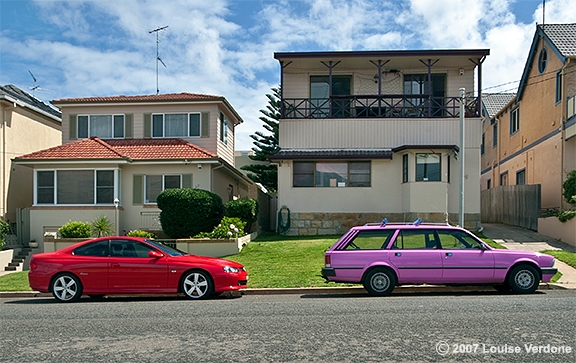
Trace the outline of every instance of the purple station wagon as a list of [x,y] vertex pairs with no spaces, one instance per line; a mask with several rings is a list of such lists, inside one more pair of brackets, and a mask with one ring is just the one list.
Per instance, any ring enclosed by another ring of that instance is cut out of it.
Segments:
[[556,272],[553,257],[542,253],[510,250],[494,249],[463,228],[437,224],[422,224],[419,220],[412,224],[388,224],[385,219],[381,224],[369,224],[352,228],[325,253],[325,266],[322,270],[322,276],[328,281],[350,283],[362,283],[370,295],[381,296],[390,294],[396,285],[411,284],[474,285],[491,285],[499,291],[511,290],[517,293],[532,293],[538,288],[540,280],[548,283]]

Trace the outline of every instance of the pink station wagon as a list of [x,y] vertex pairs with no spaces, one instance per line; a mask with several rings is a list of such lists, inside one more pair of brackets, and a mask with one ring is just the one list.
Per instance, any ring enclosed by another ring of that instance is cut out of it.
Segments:
[[540,280],[548,283],[557,271],[553,266],[555,261],[552,256],[536,252],[494,249],[463,228],[437,224],[423,224],[418,220],[412,224],[388,224],[385,219],[381,224],[369,224],[352,228],[329,249],[325,253],[325,266],[322,270],[322,275],[327,281],[349,283],[362,283],[369,294],[377,296],[389,295],[396,285],[413,284],[450,285],[491,285],[499,291],[511,290],[517,293],[532,293],[538,288]]

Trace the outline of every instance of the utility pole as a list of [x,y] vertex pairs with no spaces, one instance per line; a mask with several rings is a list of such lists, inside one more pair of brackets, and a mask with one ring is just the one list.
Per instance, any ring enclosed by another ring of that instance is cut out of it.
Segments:
[[460,227],[464,228],[464,199],[465,165],[464,161],[465,155],[465,113],[465,107],[466,97],[465,88],[460,88],[460,149],[459,158],[460,156],[459,165],[460,172],[459,189],[459,223]]
[[165,68],[166,66],[159,56],[159,40],[158,33],[163,30],[164,30],[169,27],[168,26],[164,26],[164,27],[157,28],[148,32],[151,33],[149,34],[156,33],[156,94],[159,94],[158,76],[159,68],[158,70],[159,66],[158,64],[160,61]]

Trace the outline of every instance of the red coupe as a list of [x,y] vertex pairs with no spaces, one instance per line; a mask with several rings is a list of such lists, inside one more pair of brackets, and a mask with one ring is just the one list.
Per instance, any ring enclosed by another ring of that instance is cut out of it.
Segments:
[[203,299],[222,292],[241,289],[247,286],[248,274],[241,264],[228,260],[202,256],[191,255],[154,241],[136,237],[114,236],[94,239],[69,246],[55,252],[35,254],[30,261],[29,284],[32,289],[41,292],[51,292],[57,301],[66,302],[76,301],[84,294],[95,297],[111,294],[166,293],[182,293],[187,297],[193,299]]

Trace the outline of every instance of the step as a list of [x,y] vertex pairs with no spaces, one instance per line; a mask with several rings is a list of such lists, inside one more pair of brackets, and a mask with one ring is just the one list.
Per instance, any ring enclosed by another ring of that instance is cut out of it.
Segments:
[[13,266],[7,266],[6,268],[5,266],[5,271],[16,271],[17,269],[17,267]]
[[21,262],[11,262],[7,265],[9,266],[13,266],[15,267],[20,266]]

